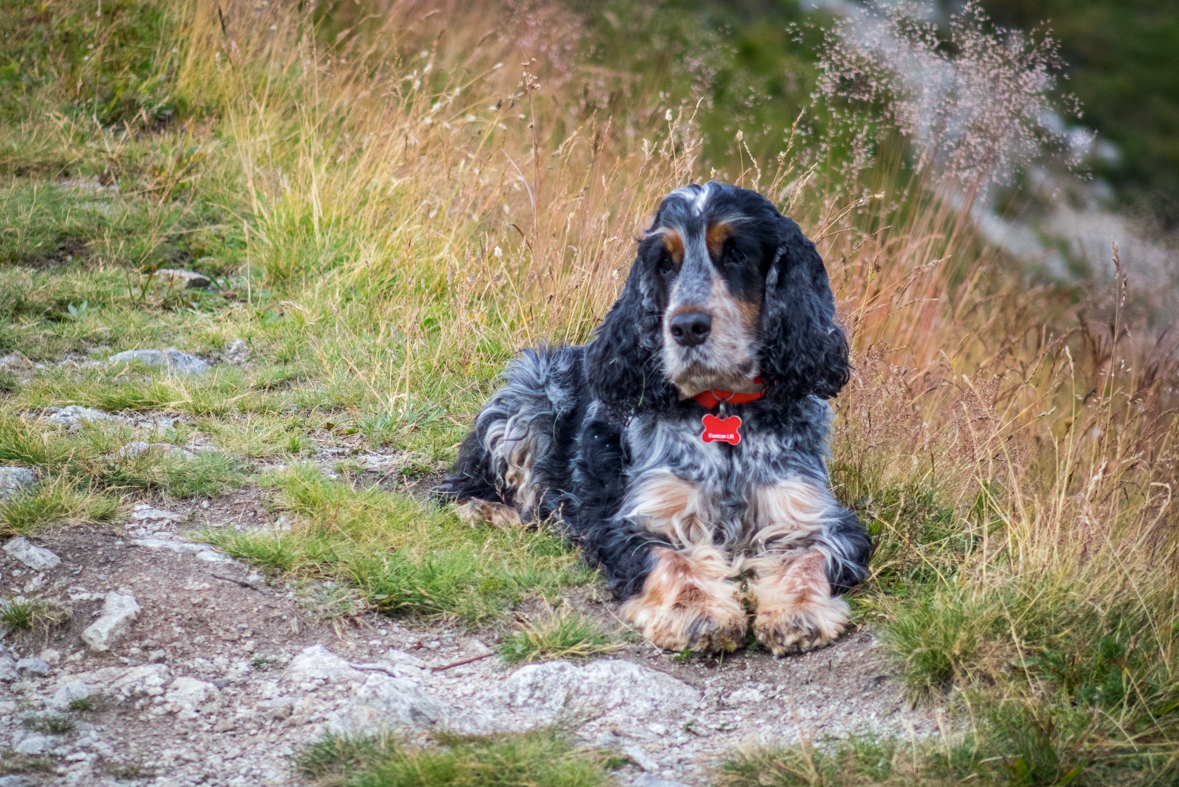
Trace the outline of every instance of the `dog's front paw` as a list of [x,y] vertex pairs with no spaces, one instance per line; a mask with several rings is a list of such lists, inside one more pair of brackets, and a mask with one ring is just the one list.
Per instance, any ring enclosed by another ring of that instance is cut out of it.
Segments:
[[656,566],[645,582],[642,592],[623,606],[623,615],[639,629],[647,640],[664,649],[676,651],[687,649],[708,653],[734,650],[743,644],[747,629],[747,617],[736,585],[724,576],[726,567],[719,555],[709,554],[684,555],[669,549],[656,548]]
[[803,652],[829,644],[845,631],[849,616],[849,606],[844,599],[833,596],[825,572],[823,555],[816,550],[799,555],[766,555],[751,561],[752,576],[749,585],[751,600],[756,611],[753,626],[756,639],[778,656],[788,653]]
[[807,651],[830,644],[844,632],[849,616],[848,603],[841,598],[826,595],[797,598],[777,599],[767,602],[761,598],[757,599],[758,607],[753,626],[756,639],[777,656]]

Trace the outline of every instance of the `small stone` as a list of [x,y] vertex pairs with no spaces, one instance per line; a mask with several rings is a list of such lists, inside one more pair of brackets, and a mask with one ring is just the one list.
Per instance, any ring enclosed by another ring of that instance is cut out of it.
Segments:
[[188,289],[209,289],[212,285],[212,280],[206,276],[195,272],[176,269],[161,269],[156,272],[156,276],[163,282],[175,287],[180,287]]
[[43,753],[52,747],[53,742],[49,737],[40,735],[31,735],[26,737],[12,749],[18,754],[31,755],[38,755]]
[[233,341],[223,353],[224,360],[228,363],[239,365],[247,363],[250,359],[250,350],[247,342],[240,338]]
[[22,467],[0,467],[0,500],[8,500],[22,488],[34,484],[36,480],[35,473],[30,469]]
[[492,653],[492,649],[479,639],[475,638],[465,640],[461,648],[463,655],[470,657],[479,657],[488,655]]
[[183,516],[177,513],[164,510],[158,509],[146,504],[140,504],[135,506],[129,518],[134,521],[149,521],[160,520],[179,521],[183,520]]
[[175,706],[177,710],[194,710],[206,701],[212,693],[216,693],[217,689],[213,684],[191,677],[183,676],[177,678],[173,681],[164,697],[165,702]]
[[18,674],[22,673],[34,676],[43,676],[48,674],[50,670],[50,665],[44,660],[40,658],[23,658],[16,662],[15,667]]
[[53,408],[50,414],[46,420],[52,424],[63,427],[72,432],[77,430],[85,423],[115,420],[113,416],[97,410],[76,405],[72,405],[62,408]]
[[232,562],[232,558],[217,551],[210,545],[160,539],[161,538],[140,538],[129,541],[131,545],[154,549],[163,549],[182,554],[193,554],[198,559],[213,563]]
[[5,370],[23,370],[28,368],[32,365],[26,359],[19,355],[15,354],[8,354],[0,358],[0,369]]
[[14,680],[18,677],[15,661],[3,646],[0,644],[0,681],[5,682],[10,682]]
[[107,362],[112,365],[124,363],[139,363],[150,366],[164,366],[175,372],[183,374],[199,375],[207,371],[209,367],[208,363],[196,356],[178,350],[173,347],[165,350],[149,349],[124,351],[113,356]]
[[57,665],[61,659],[61,654],[57,649],[47,648],[40,653],[40,658],[46,661],[50,665]]
[[123,461],[141,456],[150,452],[172,458],[177,458],[185,460],[191,460],[195,458],[195,454],[183,448],[167,443],[150,443],[143,441],[131,441],[116,451],[101,457],[107,461]]
[[60,709],[67,708],[75,700],[91,697],[98,693],[96,688],[92,685],[80,680],[73,680],[58,689],[54,694],[51,701],[51,705]]
[[111,592],[106,595],[101,616],[81,633],[82,638],[90,648],[96,651],[109,651],[116,640],[126,634],[141,612],[141,608],[134,597]]
[[727,705],[733,706],[749,704],[756,704],[764,701],[764,695],[756,689],[752,688],[743,688],[734,691],[729,694],[725,701]]
[[2,547],[5,552],[28,567],[37,571],[50,570],[61,564],[61,559],[50,550],[33,545],[25,537],[18,537],[11,540]]
[[650,772],[656,772],[660,769],[658,763],[653,760],[653,758],[638,746],[631,746],[622,749],[621,752],[630,758],[644,770]]

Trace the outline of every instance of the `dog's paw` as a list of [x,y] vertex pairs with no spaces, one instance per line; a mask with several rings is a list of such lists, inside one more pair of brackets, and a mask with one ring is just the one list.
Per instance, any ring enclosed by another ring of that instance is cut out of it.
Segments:
[[844,632],[849,618],[849,607],[844,599],[827,595],[813,595],[773,599],[755,597],[758,608],[752,625],[757,640],[777,656],[808,651],[830,644]]
[[472,498],[457,507],[456,512],[461,521],[471,527],[477,527],[489,524],[496,527],[505,528],[517,528],[522,526],[522,519],[516,510],[503,504],[485,500]]
[[646,639],[661,648],[674,651],[689,650],[708,653],[736,650],[744,643],[748,622],[736,585],[722,576],[717,576],[718,568],[713,560],[683,555],[668,549],[658,549],[656,566],[648,577],[640,594],[626,603],[622,611],[624,616],[638,628]]

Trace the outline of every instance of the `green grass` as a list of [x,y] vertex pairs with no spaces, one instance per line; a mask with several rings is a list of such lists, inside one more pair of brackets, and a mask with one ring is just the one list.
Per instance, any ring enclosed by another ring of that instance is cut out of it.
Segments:
[[518,629],[505,637],[499,647],[499,653],[506,663],[513,665],[551,659],[584,659],[609,654],[618,650],[622,647],[609,632],[603,631],[597,622],[569,607],[562,607],[558,612],[549,608],[547,616],[538,621],[522,620]]
[[44,633],[69,619],[67,613],[52,602],[39,599],[27,599],[19,598],[0,601],[0,625],[17,632],[25,632],[35,635]]
[[295,757],[296,767],[300,774],[323,785],[348,785],[352,787],[539,787],[594,787],[611,783],[605,768],[606,760],[601,754],[579,750],[560,734],[551,730],[536,730],[518,735],[500,735],[487,737],[438,735],[436,747],[424,748],[409,745],[395,738],[353,739],[330,736],[306,748]]
[[41,714],[26,716],[23,720],[23,726],[27,729],[57,735],[69,733],[75,729],[76,723],[67,716],[56,713]]
[[295,465],[268,480],[273,486],[276,506],[297,520],[291,531],[267,532],[208,531],[205,538],[235,557],[248,558],[280,572],[340,579],[352,586],[366,602],[391,615],[451,615],[467,622],[487,620],[528,597],[557,592],[563,587],[588,583],[596,577],[579,562],[578,555],[555,536],[544,532],[471,529],[460,524],[454,513],[398,494],[344,480],[329,480],[315,465]]

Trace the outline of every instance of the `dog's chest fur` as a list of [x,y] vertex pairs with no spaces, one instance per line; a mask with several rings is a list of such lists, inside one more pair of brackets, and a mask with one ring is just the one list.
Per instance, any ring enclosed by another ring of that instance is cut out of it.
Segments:
[[741,440],[737,445],[703,441],[701,413],[694,407],[674,416],[634,417],[624,432],[631,461],[626,471],[628,495],[619,515],[637,520],[647,529],[697,543],[706,541],[741,548],[754,542],[761,530],[775,523],[769,510],[776,505],[771,498],[785,489],[826,489],[827,473],[823,453],[831,410],[825,401],[810,398],[801,402],[795,412],[783,413],[759,406],[732,408],[731,413],[742,417]]

